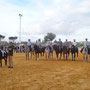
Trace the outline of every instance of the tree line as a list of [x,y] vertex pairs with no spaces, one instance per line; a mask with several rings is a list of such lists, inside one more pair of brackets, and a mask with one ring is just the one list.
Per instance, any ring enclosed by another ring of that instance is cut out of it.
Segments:
[[[44,41],[42,42],[46,42],[49,38],[52,42],[55,38],[57,36],[53,33],[46,33],[48,34],[44,36]],[[13,41],[14,43],[16,39],[17,41],[18,37],[16,36],[12,36],[8,38],[8,39]],[[0,41],[5,38],[5,36],[0,34]]]

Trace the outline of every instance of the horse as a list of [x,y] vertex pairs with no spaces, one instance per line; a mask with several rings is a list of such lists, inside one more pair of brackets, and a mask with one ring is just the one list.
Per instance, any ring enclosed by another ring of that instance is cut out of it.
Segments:
[[34,54],[34,46],[32,44],[30,52],[31,54],[31,60]]
[[70,49],[65,45],[63,45],[63,57],[65,60],[65,56],[66,54],[66,59],[67,61],[70,51]]
[[[85,59],[86,59],[86,61],[88,62],[88,54],[90,59],[90,48],[89,47],[84,47],[80,50],[81,53],[83,53],[83,61],[85,61]],[[86,57],[86,58],[85,58]]]
[[8,53],[6,52],[2,52],[2,50],[0,50],[0,67],[2,67],[2,60],[3,58],[5,62],[5,66],[7,66],[7,61]]
[[25,49],[26,61],[28,59],[29,61],[29,49],[27,45],[26,44]]
[[39,58],[39,53],[42,57],[42,52],[44,57],[45,47],[42,46],[41,49],[38,45],[34,44],[34,48],[36,59],[37,61],[37,54]]
[[72,44],[71,48],[72,60],[73,62],[73,54],[74,56],[74,61],[76,57],[76,53],[77,55],[77,61],[78,59],[78,48],[73,45]]
[[53,60],[53,47],[49,46],[46,46],[45,50],[46,60],[48,56],[48,59],[50,59],[50,56]]
[[62,48],[57,45],[53,45],[53,50],[54,48],[57,58],[58,61],[59,52],[60,54],[60,60],[62,56],[62,50],[63,52]]

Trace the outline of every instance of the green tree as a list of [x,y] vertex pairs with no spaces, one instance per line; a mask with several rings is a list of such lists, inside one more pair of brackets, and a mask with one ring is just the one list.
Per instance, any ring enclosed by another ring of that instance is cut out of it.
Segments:
[[6,37],[0,34],[0,41]]
[[16,37],[9,37],[9,40],[12,40],[14,44],[14,41],[19,37],[14,36]]
[[49,38],[52,42],[55,38],[57,36],[53,33],[48,33],[46,34],[48,35],[44,36],[44,41],[46,42]]

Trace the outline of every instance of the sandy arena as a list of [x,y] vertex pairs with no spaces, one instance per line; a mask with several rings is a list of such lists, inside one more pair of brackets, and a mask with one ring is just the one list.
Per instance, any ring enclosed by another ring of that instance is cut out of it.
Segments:
[[14,54],[14,68],[12,69],[10,69],[6,66],[5,68],[4,61],[3,59],[3,66],[4,67],[0,68],[0,90],[90,90],[90,59],[88,63],[87,62],[83,62],[83,57],[79,52],[79,57],[78,61],[71,61],[71,57],[70,56],[70,60],[66,61],[67,60],[60,60],[56,61],[56,57],[54,53],[54,59],[52,60],[45,60],[45,58],[41,57],[40,56],[40,60],[36,61],[37,60],[32,60],[26,61],[25,58],[25,54],[23,53],[21,54]]

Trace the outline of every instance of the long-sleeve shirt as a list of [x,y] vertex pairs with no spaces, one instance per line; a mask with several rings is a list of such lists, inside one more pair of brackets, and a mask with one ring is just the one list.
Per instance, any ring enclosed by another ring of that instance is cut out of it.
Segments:
[[69,42],[64,42],[64,46],[65,44],[68,48],[69,46]]
[[8,52],[10,56],[13,56],[13,52],[14,46],[13,45],[8,47]]
[[71,43],[75,46],[77,45],[77,42],[75,42]]
[[30,46],[33,44],[31,42],[27,42],[27,45]]
[[37,41],[37,45],[39,45],[40,47],[41,43],[40,41],[39,41]]
[[46,45],[49,46],[51,45],[51,41],[47,41]]
[[58,44],[58,46],[62,47],[62,41],[60,41],[56,44]]
[[89,45],[88,41],[85,41],[84,43],[84,47],[90,46]]

